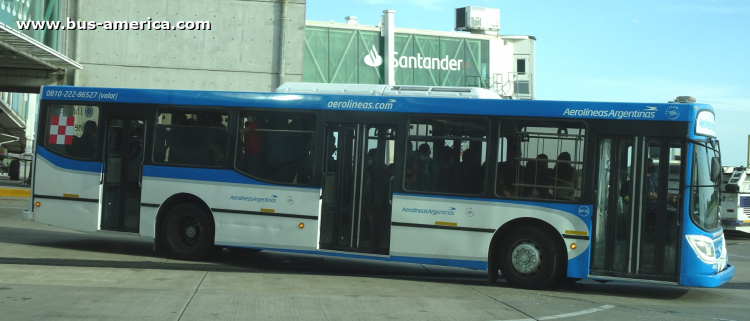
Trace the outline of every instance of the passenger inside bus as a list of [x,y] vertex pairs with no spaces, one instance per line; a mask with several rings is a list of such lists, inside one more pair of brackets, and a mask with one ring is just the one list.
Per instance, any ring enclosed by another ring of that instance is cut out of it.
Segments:
[[141,170],[143,163],[143,136],[144,134],[143,125],[136,121],[131,121],[130,136],[128,139],[128,162],[127,183],[134,186],[137,185],[141,176]]
[[153,158],[155,162],[163,162],[166,160],[167,152],[167,141],[169,132],[167,128],[164,126],[157,125],[155,129],[154,136],[154,145]]
[[188,122],[187,116],[183,113],[172,114],[171,125],[169,129],[167,142],[168,154],[168,162],[175,164],[185,164],[190,156],[188,156],[190,145],[189,137],[187,136],[184,128]]
[[404,188],[407,190],[415,190],[416,188],[415,160],[412,158],[408,158],[406,161],[405,171],[404,178]]
[[84,159],[94,159],[97,149],[97,144],[98,128],[96,122],[92,120],[88,120],[84,125],[82,133],[80,137],[73,137],[71,145],[68,152],[68,155]]
[[[647,231],[653,230],[658,212],[658,168],[655,166],[652,158],[646,158],[646,170],[644,174],[643,187],[643,203],[644,219]],[[631,180],[627,179],[621,186],[620,192],[623,202],[626,206],[630,206],[632,199],[630,198]],[[679,198],[677,194],[669,193],[666,198],[668,205],[668,210],[676,207],[676,203]],[[652,235],[645,235],[649,239],[653,237]]]
[[419,158],[416,162],[416,169],[415,169],[417,181],[417,189],[421,191],[436,191],[440,172],[438,164],[430,157],[431,151],[430,146],[426,143],[422,143],[418,149],[418,154]]
[[413,159],[417,157],[417,156],[414,150],[414,146],[412,141],[408,141],[408,148],[406,154],[406,158],[409,159]]
[[500,190],[503,190],[510,193],[514,196],[518,195],[516,187],[516,181],[518,177],[523,178],[524,166],[520,164],[519,159],[523,156],[517,146],[508,146],[506,161],[497,163],[497,179],[498,185],[503,182],[502,188],[498,189],[498,195]]
[[528,161],[526,165],[523,177],[523,181],[525,185],[535,185],[534,187],[530,186],[523,187],[524,193],[524,197],[546,199],[548,198],[551,173],[547,163],[548,157],[546,154],[538,154],[535,160]]
[[204,146],[208,151],[210,157],[208,160],[210,166],[219,166],[225,164],[226,160],[226,145],[228,141],[228,132],[226,127],[223,123],[223,118],[221,114],[216,112],[205,114],[207,124],[206,127],[211,127],[205,129],[206,133]]
[[298,133],[304,127],[301,120],[283,114],[269,115],[269,119],[268,128],[275,130],[264,134],[263,145],[263,153],[265,157],[265,161],[262,170],[265,178],[278,182],[294,183],[299,171],[304,167],[306,159],[309,153],[305,134]]
[[252,115],[247,115],[247,121],[244,123],[245,127],[239,130],[243,137],[243,156],[241,168],[248,174],[254,176],[258,174],[259,167],[260,169],[262,149],[262,139],[261,132],[257,131],[257,130],[262,128],[261,123]]
[[452,180],[451,176],[454,171],[452,170],[455,164],[453,161],[454,150],[450,147],[445,145],[439,145],[435,147],[435,160],[441,173],[438,179],[438,185],[437,183],[438,192],[452,192]]
[[460,194],[480,194],[483,189],[483,171],[480,158],[478,152],[473,149],[469,148],[462,153],[462,161],[456,164],[451,168],[449,182],[450,180],[450,188],[448,192]]
[[574,182],[575,170],[571,164],[566,162],[571,162],[571,155],[567,152],[561,152],[557,159],[560,162],[557,162],[552,170],[552,182],[553,187],[559,187],[557,188],[553,188],[554,198],[560,200],[574,200]]
[[498,175],[497,178],[496,185],[496,189],[497,195],[501,196],[510,197],[514,197],[516,196],[514,190],[510,189],[504,180],[504,178],[502,175]]
[[654,165],[653,159],[649,158],[647,160],[647,168],[645,182],[644,181],[645,186],[644,188],[646,195],[646,212],[655,212],[657,205],[657,180],[658,180],[655,176],[656,168]]

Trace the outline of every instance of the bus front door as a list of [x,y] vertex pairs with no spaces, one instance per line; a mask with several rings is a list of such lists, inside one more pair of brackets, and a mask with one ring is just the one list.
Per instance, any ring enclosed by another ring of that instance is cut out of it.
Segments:
[[684,141],[680,139],[645,137],[600,136],[598,152],[597,204],[596,214],[593,219],[591,272],[592,276],[672,282],[678,282],[678,262],[679,252],[681,195],[680,190],[684,169],[680,158],[684,154]]
[[388,125],[352,124],[329,123],[326,127],[326,160],[323,164],[323,184],[320,233],[319,245],[321,249],[335,250],[388,255],[390,239],[392,188],[395,156],[396,127]]
[[101,223],[101,230],[120,231],[138,233],[139,229],[141,190],[141,177],[143,164],[145,120],[141,119],[108,118],[107,123],[105,155],[105,169],[102,182],[103,188]]

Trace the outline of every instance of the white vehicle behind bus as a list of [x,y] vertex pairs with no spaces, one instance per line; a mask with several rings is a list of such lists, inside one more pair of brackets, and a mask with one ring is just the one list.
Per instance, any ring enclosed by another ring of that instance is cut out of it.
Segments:
[[750,234],[750,168],[741,166],[739,167],[724,167],[724,171],[722,179],[721,216],[722,227],[727,231],[738,231]]

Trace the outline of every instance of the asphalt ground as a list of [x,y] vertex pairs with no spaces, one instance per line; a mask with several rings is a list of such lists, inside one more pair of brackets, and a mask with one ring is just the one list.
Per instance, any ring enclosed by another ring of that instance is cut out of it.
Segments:
[[381,262],[265,251],[257,253],[236,253],[225,250],[212,261],[198,263],[172,260],[153,250],[151,241],[86,234],[21,220],[21,213],[29,200],[22,197],[0,198],[0,320],[548,320],[552,319],[585,320],[750,320],[750,308],[745,299],[750,290],[750,239],[741,236],[727,240],[730,263],[736,266],[735,278],[720,288],[696,288],[622,282],[601,283],[585,281],[544,291],[534,291],[511,288],[502,280],[487,286],[485,272],[425,265]]

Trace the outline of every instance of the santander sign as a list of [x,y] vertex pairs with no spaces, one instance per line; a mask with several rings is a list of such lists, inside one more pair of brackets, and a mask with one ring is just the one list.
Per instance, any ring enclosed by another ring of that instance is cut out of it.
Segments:
[[[391,58],[394,66],[402,68],[432,69],[456,71],[460,70],[464,60],[458,59],[450,59],[447,55],[443,58],[422,57],[418,52],[417,57],[409,56],[405,56],[395,57],[398,53],[394,51],[394,56]],[[383,60],[374,45],[370,51],[364,58],[364,63],[371,67],[378,67],[382,65]]]

